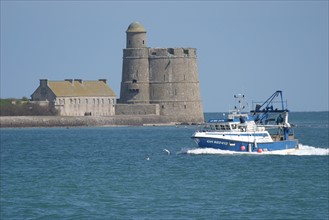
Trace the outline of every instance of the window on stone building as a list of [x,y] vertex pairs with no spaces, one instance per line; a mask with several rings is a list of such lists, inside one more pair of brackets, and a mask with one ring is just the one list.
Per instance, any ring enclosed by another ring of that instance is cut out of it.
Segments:
[[145,43],[144,39],[142,42],[143,46]]
[[184,54],[188,55],[189,53],[189,51],[185,49],[184,50]]
[[93,103],[95,106],[96,102],[96,99],[93,99]]
[[70,104],[73,104],[73,99],[70,99]]
[[152,55],[156,55],[156,52],[152,52]]
[[134,79],[133,78],[132,83],[137,83],[137,81],[138,80]]
[[184,105],[184,109],[187,109],[187,107],[188,106]]

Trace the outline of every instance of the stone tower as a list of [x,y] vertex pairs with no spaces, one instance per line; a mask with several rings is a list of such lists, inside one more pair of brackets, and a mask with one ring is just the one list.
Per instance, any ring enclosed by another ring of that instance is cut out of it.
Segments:
[[[144,109],[156,107],[157,114],[164,116],[169,120],[177,122],[192,122],[199,123],[204,121],[203,111],[198,76],[198,70],[196,48],[150,48],[146,47],[146,31],[143,25],[137,22],[133,22],[129,26],[126,32],[126,47],[123,51],[123,59],[122,78],[120,96],[119,102],[123,104],[138,104],[139,108],[142,104]],[[134,105],[130,105],[129,113],[131,114]]]
[[129,26],[126,32],[126,49],[123,50],[122,83],[121,81],[120,102],[123,103],[149,103],[149,67],[148,52],[148,48],[146,48],[146,32],[145,28],[141,24],[137,22],[132,22]]

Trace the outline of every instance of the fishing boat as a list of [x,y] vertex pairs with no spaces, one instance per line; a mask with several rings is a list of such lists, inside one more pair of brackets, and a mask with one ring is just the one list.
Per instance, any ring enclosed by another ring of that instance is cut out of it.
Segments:
[[264,102],[253,102],[253,110],[249,112],[245,112],[247,104],[245,100],[245,96],[240,94],[234,96],[236,104],[233,110],[229,111],[227,118],[221,119],[211,119],[204,125],[198,127],[196,132],[191,136],[200,148],[212,148],[240,152],[257,152],[259,153],[273,151],[290,151],[298,148],[298,141],[294,136],[294,126],[288,122],[288,118],[289,110],[286,108],[287,104],[285,100],[283,102],[282,91],[277,91]]

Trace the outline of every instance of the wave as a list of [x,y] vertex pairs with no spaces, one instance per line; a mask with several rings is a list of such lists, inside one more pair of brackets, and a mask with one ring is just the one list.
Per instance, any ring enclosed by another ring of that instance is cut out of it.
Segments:
[[206,154],[210,155],[214,154],[214,155],[218,154],[219,155],[268,155],[286,155],[305,156],[309,155],[324,156],[329,155],[329,149],[327,148],[321,148],[305,145],[299,144],[299,148],[297,149],[282,150],[273,152],[264,152],[260,153],[256,152],[239,152],[209,148],[184,148],[179,152],[184,154],[198,155]]

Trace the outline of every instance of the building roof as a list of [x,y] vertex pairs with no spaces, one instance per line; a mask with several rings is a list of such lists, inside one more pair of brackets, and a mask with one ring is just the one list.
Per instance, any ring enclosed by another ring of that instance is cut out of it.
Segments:
[[127,31],[125,32],[135,32],[139,33],[143,32],[141,33],[146,33],[146,30],[144,26],[140,23],[135,21],[136,22],[133,22],[129,25]]
[[106,84],[106,82],[101,80],[97,81],[91,81],[73,80],[71,81],[48,81],[48,86],[53,92],[56,96],[65,97],[88,97],[92,96],[99,97],[106,97],[110,96],[114,97],[116,96],[112,89]]

